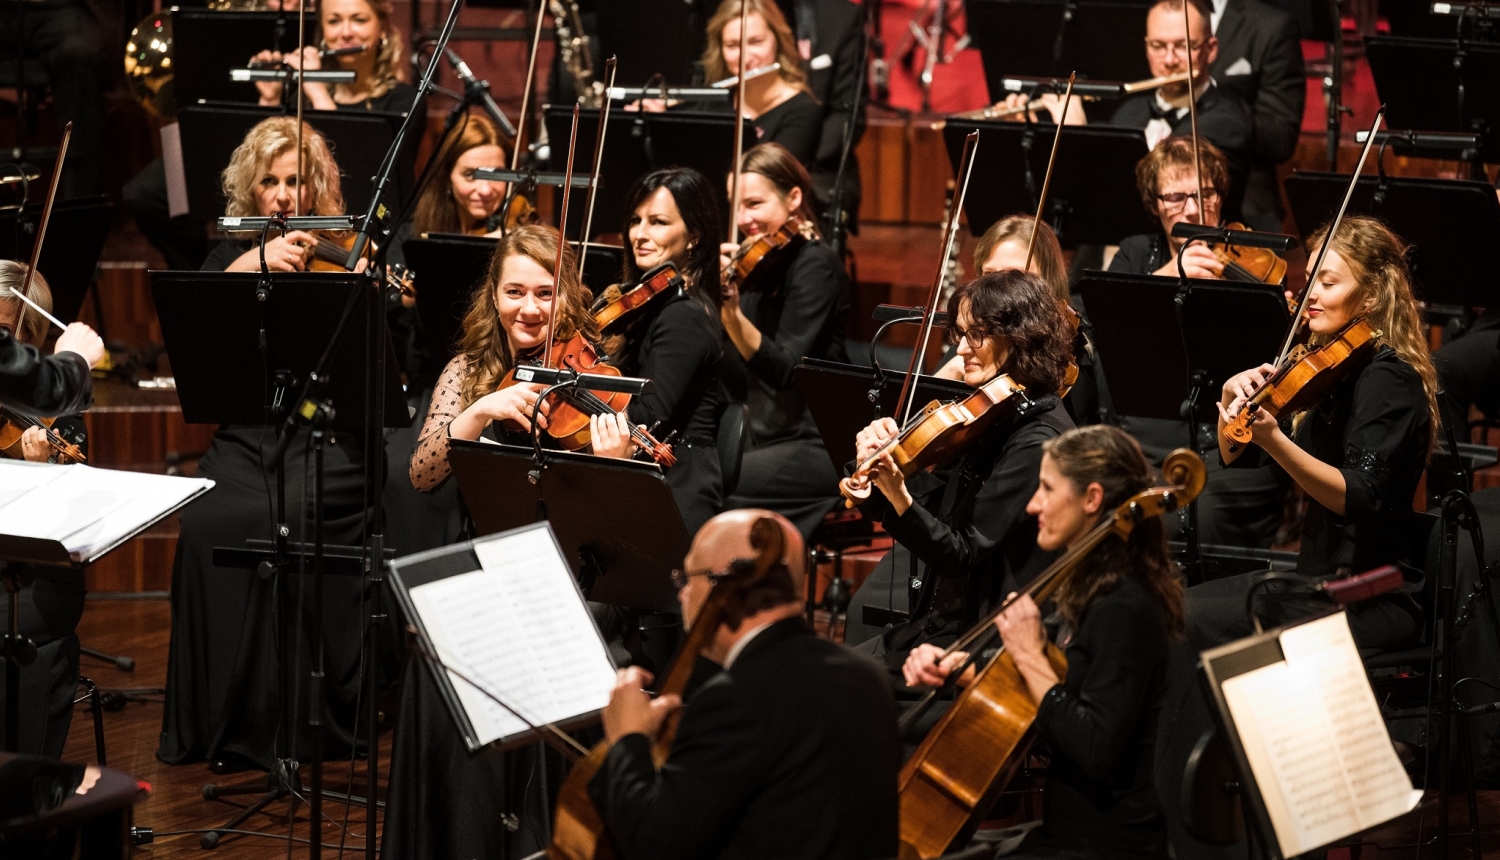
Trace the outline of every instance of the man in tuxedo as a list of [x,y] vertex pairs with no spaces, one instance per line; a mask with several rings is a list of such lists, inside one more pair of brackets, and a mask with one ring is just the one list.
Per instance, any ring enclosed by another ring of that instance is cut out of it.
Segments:
[[684,858],[828,858],[866,860],[897,855],[897,774],[900,762],[896,707],[883,671],[876,664],[814,634],[803,618],[805,552],[800,534],[786,519],[768,511],[742,509],[723,513],[708,521],[696,535],[682,570],[674,573],[685,623],[692,625],[719,581],[758,553],[751,540],[752,526],[764,517],[773,519],[785,539],[782,561],[735,596],[702,655],[723,667],[696,692],[684,710],[670,753],[658,772],[651,751],[666,717],[680,705],[674,695],[651,699],[642,689],[651,676],[639,668],[624,669],[603,715],[604,731],[612,747],[588,789],[623,857],[629,860]]
[[1290,14],[1259,0],[1214,0],[1211,21],[1219,48],[1209,71],[1219,87],[1238,96],[1252,114],[1252,142],[1250,162],[1241,211],[1246,223],[1255,230],[1280,231],[1284,215],[1276,166],[1292,157],[1300,133],[1306,94],[1305,72],[1297,24]]

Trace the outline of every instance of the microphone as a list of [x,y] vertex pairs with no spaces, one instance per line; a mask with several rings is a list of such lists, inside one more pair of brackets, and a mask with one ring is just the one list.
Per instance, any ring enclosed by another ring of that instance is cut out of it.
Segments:
[[478,79],[460,56],[452,49],[445,46],[444,50],[446,58],[457,76],[464,84],[467,95],[476,94],[479,103],[490,117],[507,136],[513,139],[517,136],[517,130],[500,109],[491,96],[489,83]]
[[1173,226],[1171,233],[1173,238],[1195,239],[1201,237],[1205,240],[1244,247],[1254,247],[1270,249],[1274,251],[1286,251],[1296,246],[1298,241],[1296,237],[1284,234],[1213,227],[1185,222],[1181,222]]
[[1404,578],[1400,570],[1394,565],[1387,565],[1365,573],[1345,578],[1325,581],[1317,587],[1335,602],[1344,605],[1364,601],[1397,589],[1404,583]]
[[634,377],[619,377],[604,375],[581,373],[567,369],[520,366],[515,369],[515,378],[521,382],[533,383],[550,386],[576,381],[576,387],[587,390],[623,393],[638,396],[651,391],[654,386],[650,379]]

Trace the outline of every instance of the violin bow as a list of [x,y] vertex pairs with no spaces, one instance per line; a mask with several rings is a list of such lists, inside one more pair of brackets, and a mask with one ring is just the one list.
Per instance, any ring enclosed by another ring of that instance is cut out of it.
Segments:
[[[1367,139],[1349,182],[1338,212],[1329,228],[1313,264],[1311,278],[1316,279],[1320,273],[1325,257],[1342,222],[1383,119],[1385,108],[1383,104],[1376,115],[1367,135]],[[1303,291],[1294,319],[1276,360],[1276,366],[1280,366],[1290,352],[1296,337],[1305,321],[1307,304],[1311,293],[1311,282]]]
[[[612,100],[606,97],[601,107],[596,134],[593,162],[588,189],[585,216],[579,241],[578,260],[578,277],[582,282],[585,266],[586,252],[595,206],[595,201],[601,170],[605,139]],[[617,57],[612,55],[606,62],[606,94],[615,87]],[[564,188],[564,196],[570,194],[571,189]]]
[[743,131],[746,83],[746,32],[750,0],[741,0],[739,39],[738,67],[737,71],[739,82],[735,85],[736,89],[735,143],[731,173],[731,188],[728,233],[728,243],[738,244],[738,233],[737,216],[740,199],[740,174],[744,140]]
[[[518,169],[520,156],[525,144],[525,139],[539,50],[539,43],[546,11],[547,0],[538,0],[535,26],[532,38],[520,114],[516,125],[517,131],[513,144],[510,166],[511,172]],[[566,200],[566,191],[563,198]]]
[[[66,329],[66,325],[36,304],[29,296],[30,287],[39,262],[41,252],[60,184],[61,176],[72,133],[73,125],[71,121],[65,126],[49,187],[26,270],[23,277],[20,290],[17,294],[24,304],[61,329]],[[24,320],[25,306],[17,317],[17,331],[21,330]]]
[[1028,240],[1026,260],[1022,271],[1029,271],[1033,257],[1038,232],[1041,224],[1053,174],[1067,112],[1071,99],[1076,76],[1076,71],[1070,73],[1062,109],[1062,121],[1058,122],[1041,192],[1039,196],[1030,239]]
[[976,130],[967,134],[958,168],[958,174],[961,178],[950,214],[945,227],[943,246],[933,286],[924,304],[924,314],[907,372],[897,403],[898,424],[904,428],[909,418],[916,391],[915,378],[921,366],[933,326],[933,321],[941,295],[946,262],[951,254],[968,188],[980,131]]
[[558,297],[563,288],[563,268],[564,252],[567,246],[565,235],[571,188],[580,112],[580,106],[576,101],[573,108],[572,122],[564,182],[562,189],[558,226],[558,244],[554,270],[554,284],[550,300],[549,311],[547,346],[544,356],[544,366],[550,367],[552,349],[555,340]]
[[1197,206],[1199,213],[1199,224],[1206,226],[1206,202],[1204,198],[1199,147],[1198,127],[1196,117],[1196,85],[1193,64],[1193,43],[1190,11],[1192,4],[1184,0],[1183,5],[1184,14],[1185,52],[1188,69],[1188,78],[1187,82],[1190,124],[1190,130],[1194,172],[1197,191]]

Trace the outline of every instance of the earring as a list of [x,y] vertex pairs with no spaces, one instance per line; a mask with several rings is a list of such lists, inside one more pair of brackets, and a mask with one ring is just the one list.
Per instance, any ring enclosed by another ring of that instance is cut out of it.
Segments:
[[386,49],[389,40],[387,35],[383,35],[381,39],[379,49],[383,51]]

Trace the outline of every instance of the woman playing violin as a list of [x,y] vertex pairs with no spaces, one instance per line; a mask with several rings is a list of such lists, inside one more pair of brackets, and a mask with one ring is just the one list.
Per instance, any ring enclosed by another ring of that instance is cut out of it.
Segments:
[[[1309,497],[1296,571],[1317,578],[1338,577],[1408,561],[1408,521],[1417,484],[1439,431],[1436,375],[1425,339],[1422,317],[1411,290],[1405,243],[1374,217],[1347,217],[1333,238],[1320,271],[1308,275],[1307,323],[1312,347],[1333,338],[1354,321],[1364,319],[1378,332],[1373,360],[1341,381],[1316,407],[1278,421],[1262,409],[1252,423],[1252,446],[1234,449],[1221,431],[1274,370],[1269,364],[1240,373],[1224,383],[1220,405],[1220,453],[1226,465],[1240,466],[1268,459]],[[1241,578],[1213,581],[1190,591],[1190,634],[1205,647],[1246,628]],[[1399,592],[1348,607],[1355,638],[1361,647],[1391,648],[1411,639],[1421,628],[1416,605]],[[1198,601],[1222,598],[1239,586],[1239,609],[1223,618],[1198,612]],[[1292,613],[1325,603],[1308,596],[1275,602]],[[1309,237],[1308,252],[1314,257],[1328,237],[1326,227]]]
[[719,367],[723,352],[720,317],[719,252],[723,237],[723,223],[713,187],[703,175],[687,168],[674,167],[655,171],[638,180],[627,195],[625,235],[624,280],[634,283],[653,268],[671,262],[686,283],[683,291],[660,295],[624,319],[622,334],[606,339],[610,362],[628,376],[652,378],[655,391],[633,399],[627,411],[633,423],[644,425],[658,440],[672,435],[677,461],[665,474],[690,534],[723,507],[723,478],[715,446],[721,406]]
[[[1043,651],[1048,634],[1039,608],[1030,596],[1023,595],[995,619],[996,628],[1038,709],[1034,725],[1050,756],[1040,838],[1010,857],[1084,858],[1164,858],[1169,856],[1166,823],[1156,795],[1153,750],[1166,693],[1169,644],[1183,629],[1183,591],[1160,518],[1140,522],[1125,542],[1112,536],[1094,550],[1055,596],[1060,625],[1053,639],[1066,651],[1067,676],[1060,679]],[[1153,484],[1153,472],[1135,441],[1116,427],[1098,425],[1071,430],[1042,444],[1039,478],[1025,510],[1036,519],[1036,545],[1050,554],[1064,551],[1132,496]],[[944,659],[942,647],[923,643],[910,652],[901,670],[910,687],[937,687],[970,656],[958,651]],[[972,677],[972,667],[959,684]]]
[[[348,84],[304,83],[303,92],[309,106],[319,110],[349,109],[400,112],[410,111],[417,89],[399,80],[404,58],[403,41],[398,29],[392,25],[392,0],[322,0],[318,4],[318,20],[323,37],[321,46],[306,45],[301,54],[263,51],[250,58],[253,63],[284,63],[293,68],[303,67],[307,70],[355,71],[355,82]],[[280,81],[256,82],[262,106],[282,105],[284,84]],[[360,52],[336,56],[325,63],[321,55],[322,50],[361,48]]]
[[[727,351],[723,374],[732,399],[750,405],[750,430],[738,485],[725,504],[726,508],[769,508],[790,518],[806,538],[836,502],[838,477],[792,375],[796,364],[805,357],[845,362],[844,328],[849,306],[847,274],[837,253],[817,239],[803,241],[800,234],[794,243],[761,262],[742,288],[738,278],[726,278],[719,318],[734,349]],[[809,174],[783,146],[774,143],[758,145],[743,154],[738,224],[749,242],[775,235],[787,224],[816,234],[815,219],[809,207],[813,192]],[[725,244],[721,249],[720,264],[727,270],[740,246]]]
[[467,113],[460,121],[459,129],[437,155],[433,171],[435,178],[447,176],[446,184],[439,179],[426,185],[416,205],[410,232],[416,235],[440,233],[479,235],[495,238],[500,237],[500,226],[493,221],[506,195],[506,184],[475,178],[475,170],[505,168],[506,158],[499,132],[489,118],[475,113]]
[[[875,491],[861,507],[866,515],[881,522],[898,546],[859,591],[850,612],[850,642],[861,632],[876,637],[857,647],[886,661],[898,673],[908,651],[923,642],[947,645],[1005,593],[1026,582],[1050,561],[1050,554],[1036,550],[1036,521],[1025,512],[1025,501],[1034,492],[1043,443],[1073,426],[1056,395],[1070,361],[1075,330],[1049,286],[1032,274],[1007,269],[960,286],[948,303],[953,322],[949,331],[964,362],[964,381],[975,388],[1003,373],[1022,386],[1031,405],[995,427],[955,463],[936,473],[918,473],[905,481],[887,453],[878,462],[874,477]],[[910,582],[911,620],[880,633],[856,626],[864,603],[886,602]],[[888,417],[875,421],[857,435],[857,460],[863,463],[900,430]]]
[[[450,438],[475,440],[487,431],[503,440],[529,445],[533,414],[544,429],[551,404],[537,401],[544,386],[528,382],[497,388],[505,374],[522,362],[540,362],[548,342],[554,292],[557,288],[555,338],[563,341],[579,334],[592,341],[598,336],[587,310],[588,292],[576,278],[577,260],[569,248],[564,249],[561,288],[553,271],[557,253],[557,230],[541,225],[529,225],[508,233],[497,245],[485,281],[471,296],[458,353],[442,371],[409,468],[412,485],[425,493],[437,489],[451,473],[447,458]],[[593,454],[627,458],[634,450],[623,415],[590,418]]]
[[1194,242],[1183,251],[1186,240],[1172,237],[1172,228],[1179,223],[1221,225],[1221,201],[1230,181],[1228,163],[1221,151],[1209,141],[1199,139],[1198,158],[1201,166],[1203,200],[1199,199],[1198,172],[1194,170],[1192,139],[1188,137],[1168,137],[1136,164],[1137,188],[1144,206],[1161,224],[1161,233],[1135,235],[1124,239],[1108,265],[1110,272],[1178,277],[1178,254],[1183,253],[1183,266],[1189,278],[1222,278],[1224,266],[1203,242]]
[[[27,307],[17,295],[25,278],[27,264],[15,261],[0,260],[0,328],[10,332],[18,342],[40,347],[45,341],[50,323],[39,314]],[[46,427],[26,426],[18,442],[9,449],[0,449],[0,456],[36,462],[58,462],[57,449],[49,443]],[[52,433],[87,453],[87,431],[82,415],[73,414],[60,417],[52,425]],[[31,280],[28,298],[50,313],[53,305],[50,287],[38,271]],[[6,416],[0,415],[0,425],[4,424]]]

